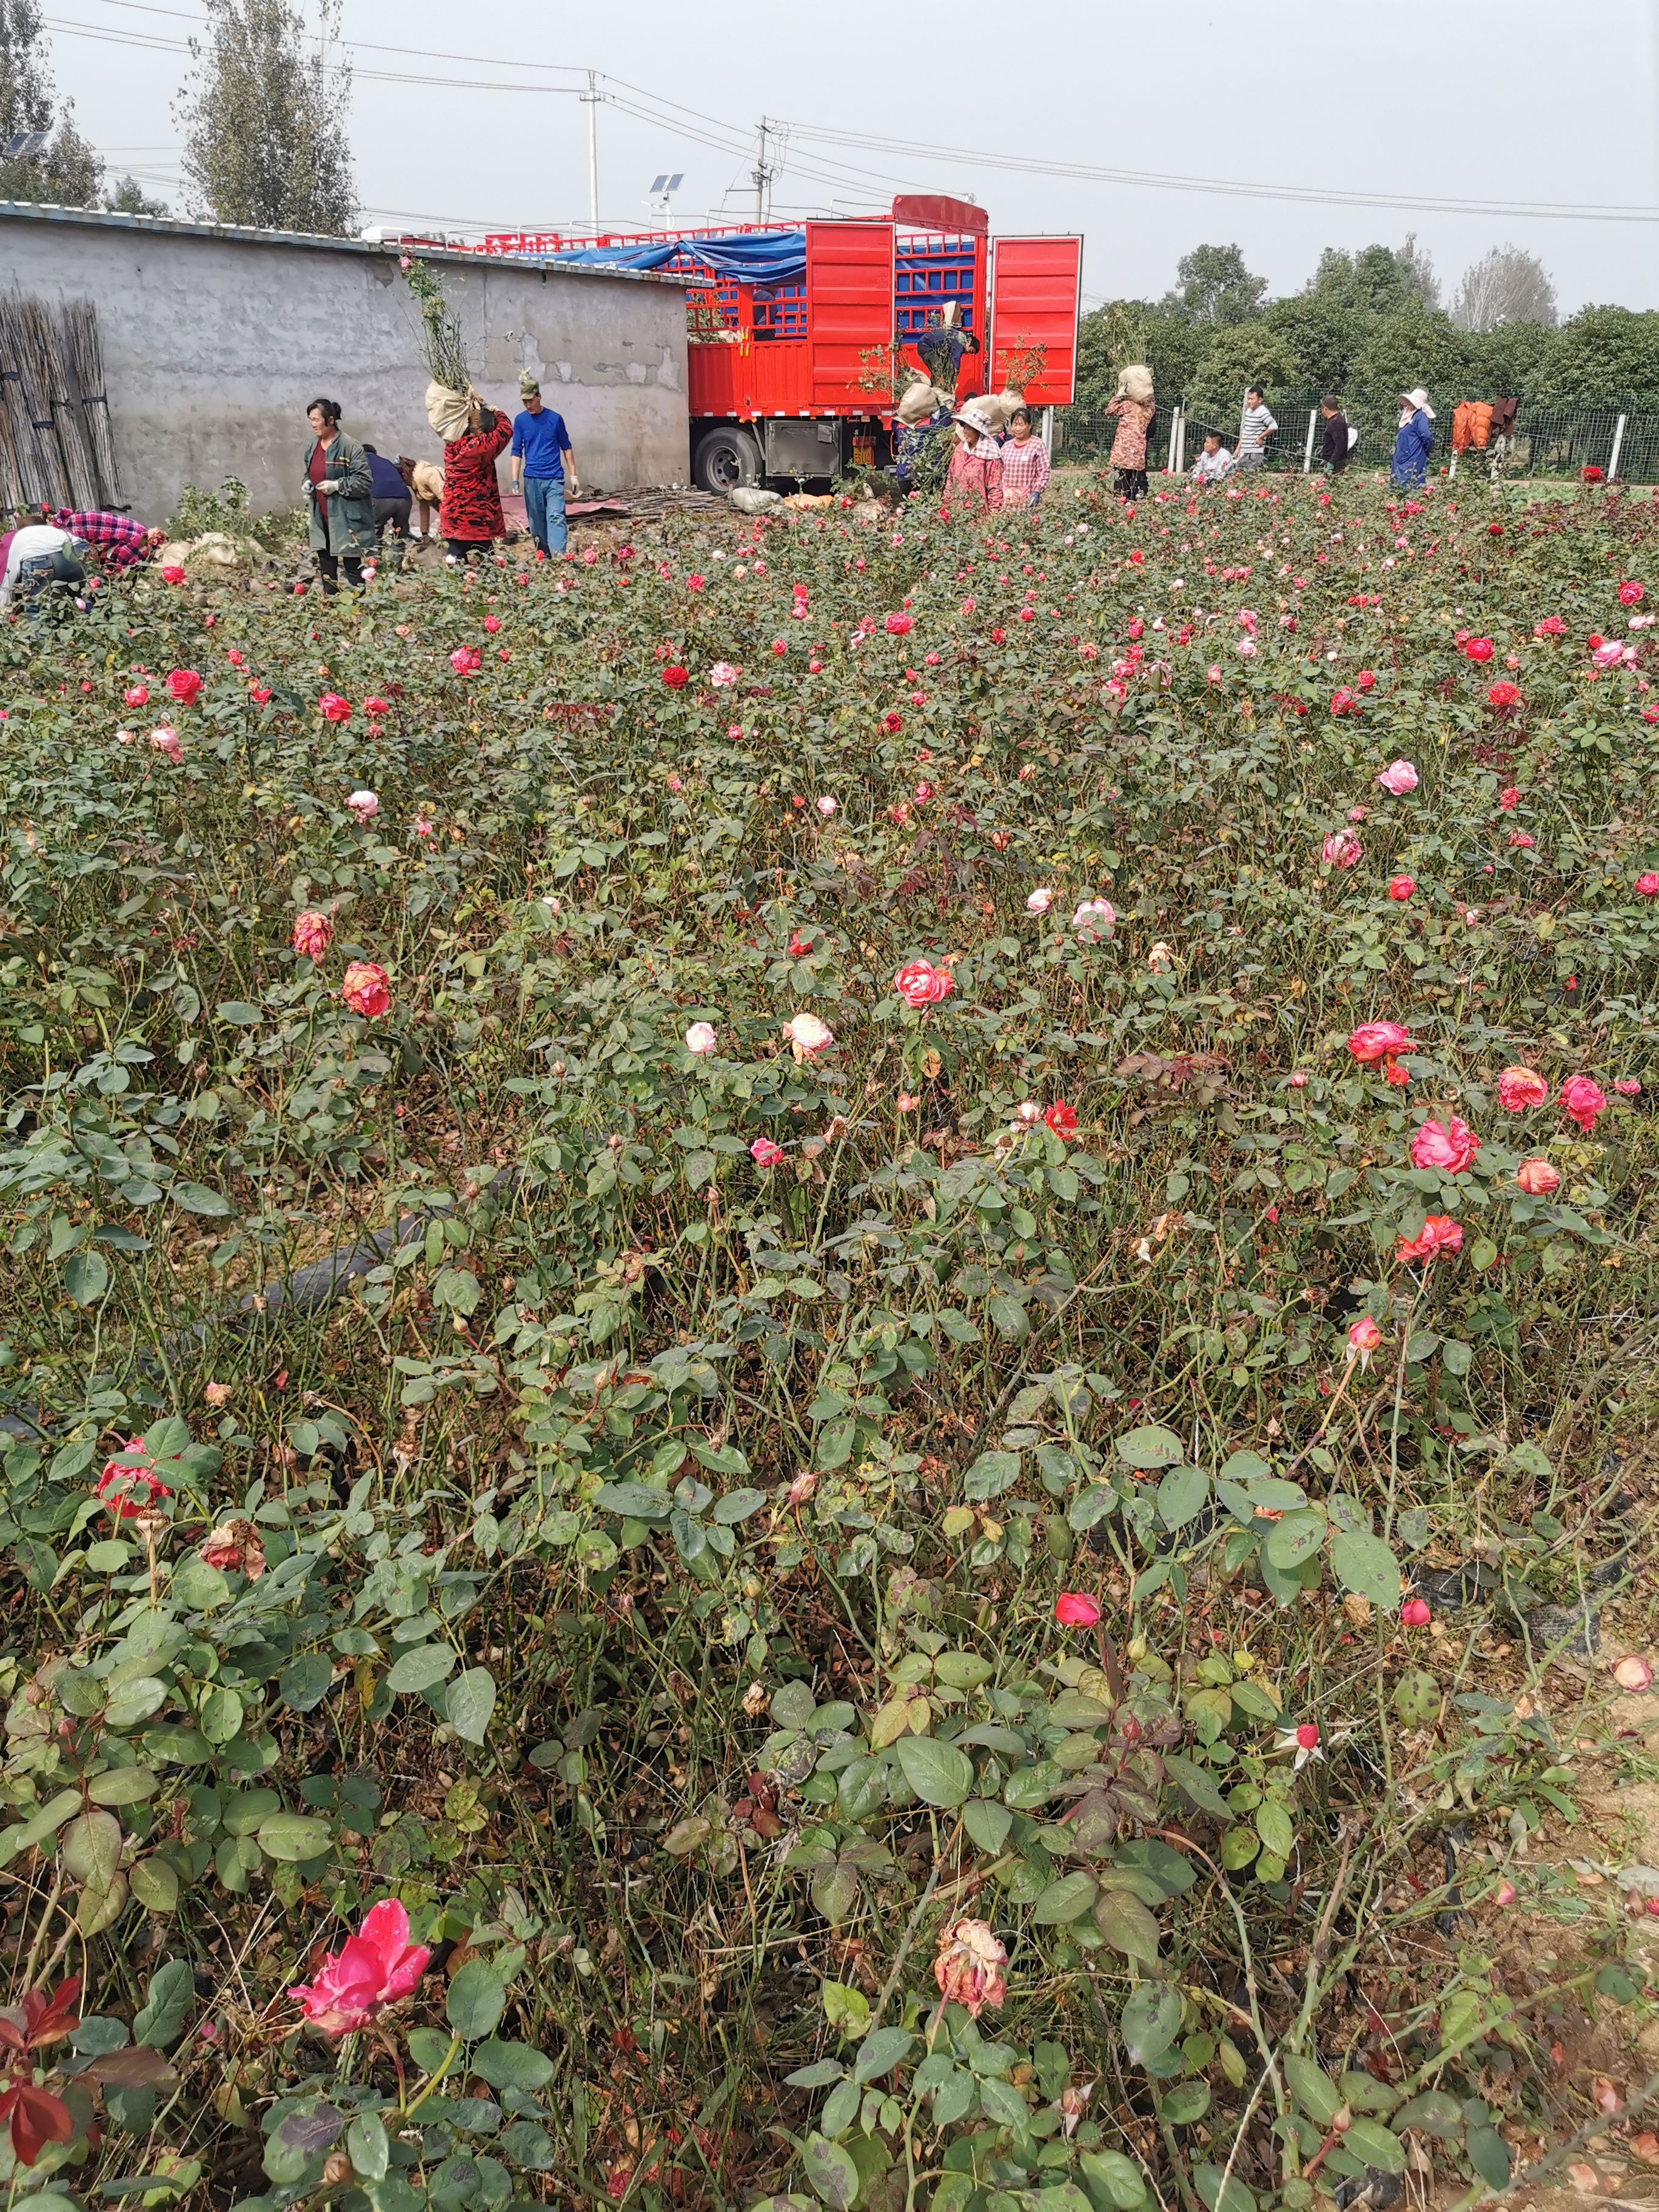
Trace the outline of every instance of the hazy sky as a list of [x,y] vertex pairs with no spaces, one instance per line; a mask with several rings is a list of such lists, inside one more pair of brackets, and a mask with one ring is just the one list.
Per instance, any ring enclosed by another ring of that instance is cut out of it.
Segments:
[[[653,176],[683,170],[677,215],[750,214],[757,119],[968,152],[962,159],[787,137],[774,212],[883,208],[895,188],[949,190],[986,204],[995,232],[1083,232],[1089,296],[1158,295],[1193,242],[1237,240],[1276,293],[1299,288],[1325,243],[1353,246],[1417,230],[1449,292],[1467,264],[1492,245],[1510,240],[1538,252],[1553,276],[1565,313],[1589,301],[1659,306],[1659,223],[1301,204],[999,170],[973,155],[1355,193],[1659,209],[1659,0],[1584,0],[1568,13],[1544,0],[1480,0],[1420,12],[1346,4],[1168,5],[1069,0],[1032,11],[975,0],[939,11],[869,0],[757,9],[638,0],[580,10],[538,5],[461,11],[438,0],[343,0],[343,35],[358,68],[350,125],[365,222],[535,228],[586,219],[586,110],[574,98],[540,88],[577,82],[544,64],[605,71],[614,101],[598,109],[601,216],[617,227],[645,227]],[[134,170],[182,213],[173,102],[190,64],[165,43],[187,37],[201,0],[46,0],[57,82],[112,170]],[[480,58],[459,63],[371,50],[374,44]],[[374,72],[441,80],[392,83]]]

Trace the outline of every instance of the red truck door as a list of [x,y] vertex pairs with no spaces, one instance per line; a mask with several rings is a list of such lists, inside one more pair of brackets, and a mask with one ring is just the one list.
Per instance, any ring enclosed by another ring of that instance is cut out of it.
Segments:
[[809,390],[802,395],[802,405],[866,415],[885,411],[884,350],[893,335],[895,283],[895,230],[891,222],[807,222],[806,227],[806,290],[810,358]]
[[1074,397],[1082,240],[1079,236],[995,238],[992,242],[990,390],[999,390],[1012,364],[1019,368],[1039,347],[1042,350],[1042,373],[1022,375],[1024,396],[1032,405],[1070,405]]

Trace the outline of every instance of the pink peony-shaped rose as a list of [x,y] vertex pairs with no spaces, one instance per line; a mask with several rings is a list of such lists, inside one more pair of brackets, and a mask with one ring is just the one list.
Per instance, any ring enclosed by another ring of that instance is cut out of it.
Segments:
[[1544,1103],[1549,1097],[1548,1085],[1540,1075],[1523,1066],[1513,1066],[1503,1071],[1498,1079],[1498,1092],[1500,1106],[1507,1112],[1518,1113],[1534,1109]]
[[318,910],[307,909],[297,915],[293,927],[292,943],[295,952],[315,962],[326,953],[334,936],[334,923],[330,916]]
[[182,747],[177,733],[169,727],[164,726],[150,732],[149,741],[152,748],[163,753],[176,765],[182,761]]
[[307,2021],[325,2033],[340,2036],[364,2027],[386,2008],[414,1992],[424,1973],[430,1957],[428,1947],[410,1944],[408,1914],[397,1899],[386,1899],[371,1907],[358,1929],[337,1952],[326,1956],[312,1982],[291,1987],[289,1993],[301,2002]]
[[379,813],[379,797],[373,790],[360,787],[350,793],[346,801],[347,808],[360,823],[367,822]]
[[1351,830],[1343,830],[1327,834],[1322,842],[1322,858],[1325,864],[1334,868],[1346,869],[1356,866],[1364,854],[1360,838]]
[[761,1137],[753,1141],[750,1148],[751,1157],[757,1165],[765,1168],[774,1167],[780,1164],[785,1157],[783,1149],[770,1139]]
[[902,965],[895,978],[894,989],[910,1008],[919,1010],[940,1002],[955,989],[954,979],[944,969],[937,969],[925,958],[918,958]]
[[809,1012],[802,1012],[793,1016],[784,1027],[797,1060],[813,1058],[835,1043],[834,1033],[821,1018]]
[[166,678],[166,687],[170,696],[179,704],[188,705],[193,702],[202,689],[203,678],[198,672],[189,669],[173,669]]
[[1416,789],[1419,781],[1418,773],[1412,764],[1401,759],[1395,761],[1378,774],[1376,779],[1378,785],[1395,795],[1402,795]]
[[975,2019],[986,2005],[1000,2008],[1006,1994],[1003,1972],[1008,1954],[987,1923],[973,1918],[963,1918],[939,1930],[934,1972],[942,2002],[958,2002]]
[[1564,1110],[1587,1133],[1593,1132],[1596,1118],[1607,1106],[1607,1099],[1599,1085],[1589,1077],[1580,1074],[1570,1078],[1561,1089],[1560,1103]]
[[1350,1035],[1346,1045],[1352,1056],[1363,1065],[1370,1065],[1413,1050],[1413,1042],[1407,1030],[1395,1022],[1386,1020],[1361,1024]]
[[716,688],[728,688],[736,684],[738,679],[738,669],[732,665],[722,660],[713,665],[709,672],[709,682]]
[[342,981],[341,996],[352,1012],[367,1018],[379,1018],[388,1011],[391,1002],[389,981],[384,970],[375,963],[355,960],[348,964]]
[[888,634],[897,635],[907,635],[914,626],[914,618],[910,614],[904,612],[889,613],[884,618],[884,628]]
[[451,666],[457,674],[465,676],[477,672],[482,665],[482,649],[475,646],[463,646],[456,648],[449,656]]
[[1549,1161],[1534,1157],[1523,1160],[1516,1169],[1515,1180],[1517,1187],[1528,1196],[1549,1197],[1559,1189],[1562,1179],[1559,1171]]
[[1437,1119],[1425,1119],[1414,1133],[1408,1150],[1413,1167],[1456,1174],[1467,1170],[1481,1141],[1463,1121],[1454,1115],[1444,1126]]
[[690,1025],[684,1034],[685,1048],[694,1055],[705,1056],[712,1054],[716,1050],[717,1038],[714,1025],[705,1021],[700,1021]]

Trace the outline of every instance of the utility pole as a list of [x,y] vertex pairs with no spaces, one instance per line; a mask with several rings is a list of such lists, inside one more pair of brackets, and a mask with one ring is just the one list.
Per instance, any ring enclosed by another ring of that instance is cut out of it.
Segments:
[[774,173],[767,161],[767,143],[769,125],[763,117],[758,125],[758,148],[757,166],[751,172],[751,178],[756,188],[756,222],[763,225],[767,220],[767,202],[768,188]]
[[580,96],[587,108],[587,141],[590,222],[596,237],[599,230],[597,125],[597,110],[600,96],[597,90],[596,72],[591,69],[587,70],[588,91]]

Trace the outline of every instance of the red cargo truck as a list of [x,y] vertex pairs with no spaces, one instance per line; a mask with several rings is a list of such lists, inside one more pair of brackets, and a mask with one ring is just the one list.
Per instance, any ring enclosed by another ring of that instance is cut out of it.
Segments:
[[775,477],[827,480],[851,465],[885,463],[890,447],[895,357],[919,367],[910,342],[953,302],[960,325],[980,342],[980,352],[964,357],[957,391],[963,396],[1017,379],[1033,408],[1070,404],[1074,392],[1082,240],[1076,236],[990,237],[984,210],[945,196],[900,196],[884,217],[688,228],[582,240],[556,234],[493,234],[486,252],[685,274],[688,279],[690,462],[694,482],[718,492]]

